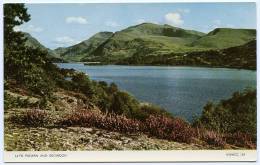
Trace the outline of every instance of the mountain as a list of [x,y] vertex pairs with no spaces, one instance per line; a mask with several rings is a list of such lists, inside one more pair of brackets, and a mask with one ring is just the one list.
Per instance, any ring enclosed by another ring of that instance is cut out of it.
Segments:
[[129,27],[120,31],[114,33],[110,32],[101,32],[94,35],[88,39],[70,47],[60,48],[53,50],[47,49],[34,38],[28,34],[28,39],[27,41],[29,46],[36,46],[47,50],[51,56],[59,57],[67,61],[98,62],[106,64],[124,64],[129,65],[133,64],[138,65],[181,65],[202,66],[227,67],[238,68],[255,69],[256,67],[255,61],[256,57],[256,46],[253,44],[256,43],[256,30],[250,29],[242,29],[220,28],[215,29],[207,34],[192,30],[187,30],[167,25],[161,25],[150,23],[143,23],[138,25]]
[[116,64],[125,65],[156,65],[189,66],[197,66],[214,67],[239,68],[254,70],[256,70],[256,40],[253,40],[243,45],[227,48],[219,50],[213,49],[208,50],[198,51],[183,53],[172,53],[164,55],[152,56],[153,55],[143,56],[135,56],[135,55],[117,62]]
[[49,49],[45,47],[36,39],[29,34],[30,33],[23,32],[24,37],[27,39],[25,43],[26,46],[34,48],[39,48],[43,50],[48,50],[46,49],[50,50]]
[[127,28],[118,32],[114,33],[114,35],[102,44],[94,51],[92,52],[93,56],[87,56],[82,59],[82,61],[100,61],[106,63],[115,63],[120,62],[124,59],[131,57],[139,58],[143,58],[143,56],[148,56],[152,57],[180,53],[198,52],[214,49],[223,49],[236,46],[242,45],[256,38],[256,30],[250,29],[240,29],[222,28],[218,28],[206,34],[196,31],[191,30],[187,30],[175,27],[168,25],[160,25],[149,23],[144,23],[138,25]]
[[24,37],[27,39],[25,43],[26,46],[34,48],[38,48],[44,51],[47,51],[48,53],[48,58],[52,60],[54,62],[64,62],[64,60],[58,57],[60,56],[57,54],[52,50],[48,48],[47,48],[41,44],[38,40],[31,36],[29,33],[23,32]]
[[93,56],[91,58],[87,57],[83,58],[82,61],[87,61],[94,57],[95,60],[108,60],[113,61],[124,58],[129,57],[137,53],[142,52],[145,54],[147,53],[151,53],[155,55],[162,54],[170,52],[182,52],[198,49],[193,47],[191,48],[185,45],[190,44],[196,40],[200,38],[206,34],[199,32],[190,30],[186,30],[168,25],[160,25],[149,23],[144,23],[134,26],[130,27],[115,33],[106,41],[102,44],[93,52]]
[[83,41],[78,44],[65,48],[58,48],[54,50],[56,54],[58,54],[64,59],[72,61],[78,61],[83,57],[88,56],[101,44],[113,35],[113,33],[111,32],[99,32],[87,40]]
[[256,38],[256,30],[250,29],[240,29],[222,28],[218,28],[208,33],[207,35],[203,36],[199,39],[193,42],[191,45],[192,46],[207,48],[221,49],[230,47],[237,46],[244,44]]

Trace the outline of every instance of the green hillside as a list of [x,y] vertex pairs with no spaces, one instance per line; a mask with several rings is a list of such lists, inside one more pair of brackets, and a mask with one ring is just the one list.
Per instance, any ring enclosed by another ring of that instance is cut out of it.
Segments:
[[89,56],[91,53],[93,51],[101,44],[113,35],[113,33],[111,32],[99,32],[87,40],[83,41],[78,44],[65,48],[58,48],[54,50],[57,54],[61,54],[59,55],[64,59],[71,61],[80,61],[81,58],[87,56]]
[[[117,32],[110,38],[105,42],[98,47],[93,53],[94,57],[95,56],[94,60],[107,59],[113,61],[124,58],[129,57],[143,50],[146,53],[151,53],[155,55],[165,54],[171,52],[184,52],[192,50],[197,50],[197,48],[185,46],[200,38],[204,33],[189,30],[185,30],[180,28],[173,27],[169,25],[160,25],[149,23],[143,23],[143,24],[132,26],[128,28],[121,31]],[[83,61],[88,60],[92,60],[87,57],[83,59]]]
[[65,61],[58,56],[60,55],[56,53],[52,50],[48,48],[47,48],[41,44],[38,40],[31,36],[29,33],[23,32],[23,34],[26,39],[25,46],[34,48],[38,48],[44,51],[47,51],[48,53],[48,58],[55,62],[59,62],[63,61],[63,62]]
[[215,67],[238,68],[248,69],[252,70],[256,70],[256,40],[253,40],[243,45],[228,48],[219,50],[212,50],[214,49],[209,50],[199,51],[184,53],[173,53],[162,55],[152,56],[154,55],[143,56],[139,55],[135,55],[117,62],[116,64],[127,65],[157,65],[190,66],[196,66]]
[[23,32],[24,37],[27,39],[25,43],[25,45],[29,47],[38,48],[43,49],[41,50],[47,49],[47,48],[43,46],[40,42],[29,34],[30,33]]
[[161,25],[150,23],[143,23],[135,26],[132,26],[121,31],[120,32],[128,33],[132,35],[134,38],[134,36],[136,37],[146,35],[165,36],[170,37],[174,37],[191,38],[197,38],[200,36],[206,35],[204,33],[191,30],[186,30],[168,25],[167,24]]
[[[256,57],[256,47],[254,44],[256,37],[256,30],[250,29],[242,29],[218,28],[206,34],[196,31],[183,29],[167,25],[161,25],[150,23],[145,23],[130,27],[114,33],[110,32],[99,32],[88,39],[70,47],[58,48],[54,50],[47,49],[28,33],[24,33],[27,38],[26,45],[33,47],[38,47],[49,52],[50,57],[61,58],[66,61],[99,62],[106,64],[147,65],[179,65],[228,67],[239,68],[255,69],[256,67],[255,61]],[[223,59],[229,60],[224,62]]]
[[256,38],[256,30],[250,29],[238,29],[222,28],[218,28],[210,32],[206,35],[195,41],[191,44],[191,46],[207,48],[221,49],[244,44],[249,41]]

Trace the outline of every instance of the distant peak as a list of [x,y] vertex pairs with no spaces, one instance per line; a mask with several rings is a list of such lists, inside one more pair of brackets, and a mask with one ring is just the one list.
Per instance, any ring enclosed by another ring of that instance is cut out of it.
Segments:
[[159,25],[151,22],[145,22],[137,25],[151,25],[149,24],[154,25]]
[[228,28],[225,27],[221,28],[216,28],[208,33],[210,35],[214,35],[218,33],[225,32],[225,33],[230,32],[237,32],[239,31],[244,32],[242,31],[246,32],[248,31],[249,32],[253,32],[257,31],[254,29],[250,29],[236,28]]
[[106,31],[102,31],[98,33],[100,33],[103,34],[101,33],[106,34],[112,34],[113,32]]

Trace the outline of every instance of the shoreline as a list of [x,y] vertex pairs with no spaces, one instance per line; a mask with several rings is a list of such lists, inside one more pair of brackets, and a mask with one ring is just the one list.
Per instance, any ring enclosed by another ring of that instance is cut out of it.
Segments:
[[[109,65],[87,65],[85,66],[84,63],[80,62],[77,62],[73,63],[54,63],[57,64],[66,64],[70,65],[79,64],[82,66],[86,67],[90,67],[94,66],[101,67],[122,67],[122,69],[126,69],[129,67],[149,67],[167,68],[172,68],[173,71],[175,67],[181,70],[180,68],[198,69],[202,69],[217,70],[220,72],[222,70],[227,70],[244,71],[250,71],[255,72],[251,70],[241,69],[223,68],[212,68],[202,67],[184,66],[142,66],[124,65],[113,65],[115,64]],[[193,117],[184,117],[186,116],[176,114],[170,110],[168,106],[168,109],[166,104],[166,108],[165,106],[160,105],[160,107],[163,107],[166,111],[170,113],[174,116],[179,117],[190,123],[191,123],[201,115],[201,111],[197,114],[196,112],[192,111],[196,117],[194,120]],[[130,94],[136,98],[137,95],[125,89],[120,88],[120,90],[122,90]],[[102,81],[104,80],[93,79],[91,78],[93,75],[92,76],[87,73],[83,73],[90,77],[91,80],[96,81]],[[150,100],[151,101],[145,101],[145,105],[146,103],[159,106],[159,104],[154,103]],[[230,95],[218,100],[219,103],[222,99],[226,99],[232,96],[231,93]],[[143,99],[138,99],[138,101],[144,102]],[[211,100],[207,100],[203,105],[207,105],[205,104]],[[70,69],[75,69],[73,70],[80,71],[72,67]],[[239,90],[236,90],[233,92],[238,91],[242,91],[243,89]],[[59,66],[57,67],[63,68],[63,67]],[[202,107],[199,109],[203,109],[203,107]],[[70,68],[65,67],[67,69],[68,69]],[[111,83],[112,81],[111,82],[107,82],[107,83]],[[116,84],[118,84],[117,82]],[[183,111],[182,109],[181,111]]]
[[[112,64],[114,63],[108,64],[92,65],[87,65],[83,62],[60,62],[62,63],[53,62],[53,64],[81,64],[87,66],[114,66],[131,67],[165,67],[180,68],[184,67],[191,68],[197,68],[214,69],[226,69],[239,70],[252,71],[256,72],[258,70],[256,69],[257,70],[252,69],[238,68],[231,67],[213,66],[212,67],[206,66],[200,66],[184,65],[151,65],[139,64],[141,65],[135,64],[131,65],[117,64]],[[73,69],[72,67],[71,69]]]

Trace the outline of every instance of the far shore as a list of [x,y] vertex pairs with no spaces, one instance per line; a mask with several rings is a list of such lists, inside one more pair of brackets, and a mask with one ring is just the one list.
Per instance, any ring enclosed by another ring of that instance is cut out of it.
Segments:
[[256,69],[247,69],[238,67],[234,67],[216,66],[208,66],[198,65],[194,66],[190,65],[162,65],[164,64],[158,65],[160,64],[156,65],[136,64],[118,64],[110,63],[95,62],[83,62],[72,61],[68,62],[54,62],[54,64],[81,64],[89,66],[123,66],[140,67],[172,67],[179,67],[177,68],[185,67],[200,68],[217,69],[232,69],[241,70],[256,71]]

